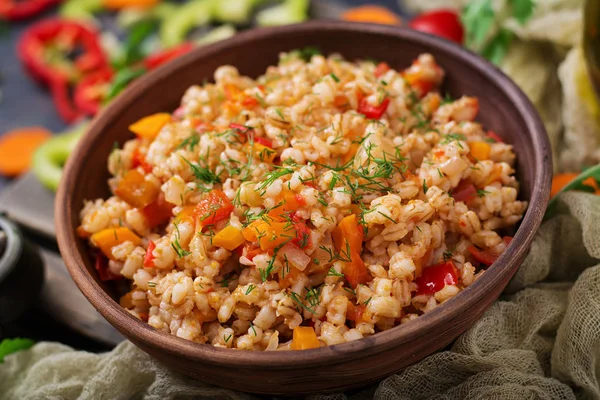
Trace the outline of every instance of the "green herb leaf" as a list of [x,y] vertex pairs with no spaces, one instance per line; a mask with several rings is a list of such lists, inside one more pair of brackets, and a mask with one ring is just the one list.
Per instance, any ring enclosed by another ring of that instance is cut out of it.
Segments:
[[4,339],[0,344],[0,363],[4,362],[4,357],[22,350],[26,350],[33,346],[34,342],[33,340],[24,338],[16,338],[12,339]]
[[124,66],[129,66],[141,60],[145,55],[142,50],[142,43],[156,30],[157,24],[155,20],[142,20],[135,24],[131,29],[125,43],[125,47],[123,63]]
[[131,82],[146,72],[146,68],[138,67],[136,68],[125,68],[120,70],[114,77],[109,89],[106,97],[105,102],[109,101],[115,97]]
[[462,19],[466,33],[466,43],[468,47],[476,47],[482,45],[494,23],[495,19],[495,14],[492,5],[492,0],[473,0],[465,8],[462,14]]
[[534,0],[511,0],[510,2],[512,7],[513,15],[518,22],[523,25],[530,19],[533,14],[534,9],[535,5]]
[[498,33],[491,41],[489,41],[481,51],[482,56],[487,59],[495,65],[499,65],[502,60],[506,54],[511,43],[513,38],[513,33],[508,30],[503,28]]

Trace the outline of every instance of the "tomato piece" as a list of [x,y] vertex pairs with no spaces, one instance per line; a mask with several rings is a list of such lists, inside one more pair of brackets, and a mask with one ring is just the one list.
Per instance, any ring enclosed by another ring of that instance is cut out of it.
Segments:
[[467,204],[476,198],[477,194],[477,190],[473,184],[466,180],[462,180],[452,192],[451,194],[455,201],[459,202],[463,202]]
[[154,257],[153,252],[156,247],[155,243],[153,241],[149,241],[147,251],[144,258],[143,265],[146,268],[150,268],[154,267]]
[[495,142],[500,143],[504,143],[504,142],[500,136],[493,131],[491,131],[491,130],[487,132],[488,137],[494,140]]
[[374,71],[374,73],[375,77],[379,78],[380,77],[388,71],[390,70],[390,68],[388,64],[384,62],[380,62],[376,67]]
[[357,323],[362,321],[362,317],[366,310],[366,306],[364,305],[356,305],[354,304],[350,301],[348,301],[348,305],[346,313],[346,318],[351,321],[353,321]]
[[464,29],[459,16],[456,12],[452,10],[439,9],[437,10],[423,13],[413,19],[409,23],[409,27],[415,30],[427,33],[444,38],[462,45],[464,40]]
[[[490,250],[491,249],[481,250],[474,246],[469,246],[468,250],[475,260],[487,266],[491,265],[496,261],[500,254],[498,254]],[[507,246],[512,241],[512,237],[506,236],[503,239]]]
[[244,96],[244,97],[241,103],[244,107],[254,107],[258,105],[259,103],[257,99],[255,97],[251,96]]
[[114,274],[108,267],[108,258],[104,256],[101,252],[96,253],[95,267],[96,271],[97,271],[101,281],[105,281],[118,280],[124,278],[120,275]]
[[234,207],[223,191],[216,189],[209,193],[206,197],[199,202],[195,208],[194,213],[197,217],[201,226],[204,227],[208,225],[213,225],[218,222],[227,219],[230,215],[234,208]]
[[115,190],[115,194],[132,206],[138,208],[143,208],[152,203],[157,199],[160,193],[160,188],[145,179],[144,175],[135,169],[127,171],[123,177]]
[[301,222],[294,222],[293,225],[296,232],[296,236],[291,242],[303,249],[310,246],[311,242],[310,237],[311,239],[311,231],[305,223]]
[[369,103],[367,97],[363,97],[360,101],[357,111],[362,114],[369,119],[379,119],[384,113],[389,105],[390,99],[386,97],[380,104],[376,106]]
[[458,283],[458,277],[456,268],[450,260],[442,263],[424,268],[420,277],[418,277],[415,281],[418,287],[417,292],[418,295],[425,294],[432,294],[437,292],[444,288],[447,285],[454,285]]
[[243,246],[242,253],[247,258],[252,261],[255,256],[262,253],[262,251],[260,248],[248,243],[247,243]]

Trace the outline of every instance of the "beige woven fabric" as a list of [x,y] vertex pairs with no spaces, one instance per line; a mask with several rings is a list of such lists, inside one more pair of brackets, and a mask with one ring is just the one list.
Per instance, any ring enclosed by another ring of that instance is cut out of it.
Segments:
[[[437,353],[370,388],[352,395],[312,396],[313,399],[377,398],[384,399],[593,399],[600,398],[600,267],[600,198],[586,193],[565,193],[560,199],[559,214],[542,226],[525,261],[503,295],[470,330],[461,336],[448,351]],[[0,368],[0,398],[5,399],[126,399],[135,398],[154,399],[199,398],[249,399],[254,397],[200,384],[163,368],[127,341],[108,353],[98,355],[77,351],[63,345],[52,343],[39,343],[29,350],[9,356]]]

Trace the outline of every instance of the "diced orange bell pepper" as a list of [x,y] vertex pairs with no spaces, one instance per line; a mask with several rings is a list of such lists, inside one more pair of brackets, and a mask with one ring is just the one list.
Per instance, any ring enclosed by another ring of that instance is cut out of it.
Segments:
[[232,84],[226,84],[224,85],[224,89],[225,97],[230,101],[236,102],[238,101],[244,97],[243,91],[236,86]]
[[362,225],[359,223],[355,214],[350,214],[342,219],[336,228],[332,231],[332,235],[336,249],[339,251],[346,251],[346,240],[349,244],[350,251],[359,254],[362,252],[362,243],[364,239],[364,235]]
[[201,226],[204,227],[208,225],[213,225],[220,221],[227,219],[235,207],[233,205],[222,190],[216,189],[211,191],[208,195],[197,204],[194,212],[198,219]]
[[261,162],[272,163],[274,159],[277,155],[276,151],[269,147],[256,142],[253,145],[254,154]]
[[145,177],[137,169],[131,169],[123,177],[115,190],[115,194],[132,206],[138,208],[143,208],[156,201],[160,193],[160,188],[145,179]]
[[233,226],[228,225],[214,236],[212,240],[212,244],[216,246],[224,248],[231,251],[243,244],[245,242],[245,238],[242,234],[242,230]]
[[129,126],[129,130],[137,135],[142,138],[153,139],[155,138],[163,127],[165,125],[171,120],[171,115],[167,113],[158,113],[145,117],[141,119]]
[[488,178],[484,185],[484,187],[499,180],[500,180],[502,173],[502,169],[501,165],[497,164],[494,167],[494,169]]
[[313,327],[297,326],[293,331],[293,337],[292,342],[290,346],[292,350],[303,350],[315,348],[320,348],[320,343]]
[[257,241],[262,251],[273,249],[295,238],[296,236],[296,232],[292,223],[286,222],[268,222],[261,219],[253,222],[243,229],[242,233],[245,239],[252,242]]
[[295,282],[297,278],[300,273],[300,270],[292,266],[290,266],[289,271],[282,277],[283,273],[279,272],[280,276],[279,283],[280,288],[283,289],[287,288],[291,286],[293,282]]
[[175,222],[179,223],[180,222],[186,221],[190,222],[194,222],[196,217],[195,212],[196,206],[190,205],[186,206],[184,206],[181,211],[177,214],[175,218]]
[[344,275],[351,287],[356,288],[360,284],[365,284],[373,279],[372,278],[369,273],[363,261],[358,253],[352,252],[350,256],[350,262],[344,262],[343,271]]
[[490,155],[491,148],[489,144],[485,142],[473,142],[469,143],[471,151],[470,152],[471,156],[480,161],[483,160],[488,160]]
[[136,246],[140,245],[141,239],[129,229],[125,227],[117,227],[115,228],[108,228],[95,233],[91,237],[91,242],[103,252],[109,259],[114,260],[114,258],[111,251],[113,247],[123,243],[127,241],[131,241]]

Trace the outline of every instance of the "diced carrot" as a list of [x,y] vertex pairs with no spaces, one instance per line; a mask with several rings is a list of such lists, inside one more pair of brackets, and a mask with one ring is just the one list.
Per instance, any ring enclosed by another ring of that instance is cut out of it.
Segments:
[[139,208],[143,208],[156,201],[160,193],[160,188],[145,179],[145,177],[137,169],[131,169],[123,177],[115,190],[115,194],[134,207]]
[[320,348],[320,343],[313,327],[297,326],[293,331],[293,337],[292,342],[290,346],[292,350],[303,350],[315,348]]
[[165,125],[171,120],[171,115],[167,113],[157,113],[152,115],[145,117],[137,121],[129,126],[129,130],[137,135],[142,138],[150,139],[154,139]]
[[0,137],[0,174],[11,177],[18,175],[26,171],[30,166],[33,154],[39,146],[53,135],[47,130],[40,127],[28,127],[13,130],[5,133]]
[[347,21],[362,22],[367,22],[380,24],[401,25],[402,21],[400,17],[385,7],[373,5],[365,5],[350,9],[342,14],[342,19]]
[[344,262],[343,271],[344,275],[351,287],[356,288],[360,284],[365,284],[372,279],[363,261],[358,253],[352,252],[351,253],[349,262]]
[[245,242],[245,238],[242,234],[242,230],[233,226],[229,225],[220,231],[213,237],[212,242],[213,245],[221,247],[231,251],[243,244]]
[[344,95],[336,95],[334,99],[334,103],[333,103],[336,108],[347,109],[349,106],[349,102],[348,98]]
[[129,229],[125,227],[116,227],[114,228],[108,228],[100,231],[93,234],[90,239],[93,244],[101,250],[104,255],[110,259],[114,260],[112,253],[112,248],[127,241],[131,241],[136,247],[141,243],[141,239]]
[[476,160],[480,161],[489,159],[491,148],[489,144],[481,141],[476,141],[478,142],[473,142],[469,143],[471,156],[475,158]]
[[[552,198],[558,194],[562,188],[568,184],[579,175],[575,173],[561,173],[563,174],[558,174],[553,177],[550,197]],[[600,189],[592,176],[581,182],[585,185],[590,187],[594,189],[596,194],[600,194]]]
[[332,231],[332,235],[336,249],[339,251],[345,251],[347,241],[351,252],[359,254],[362,252],[362,244],[364,237],[362,225],[359,223],[355,214],[350,214],[342,219],[336,228]]

